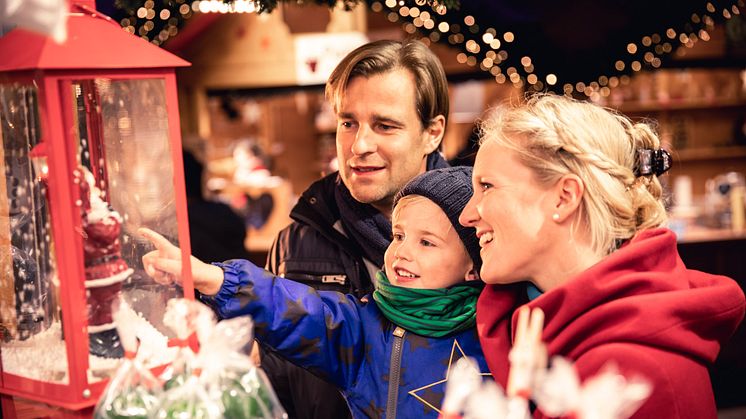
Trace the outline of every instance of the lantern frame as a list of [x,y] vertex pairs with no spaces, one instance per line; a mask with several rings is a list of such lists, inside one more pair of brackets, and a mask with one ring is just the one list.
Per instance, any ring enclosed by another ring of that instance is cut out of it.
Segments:
[[183,284],[184,298],[194,299],[190,260],[190,248],[175,68],[189,65],[189,63],[121,29],[115,22],[84,4],[73,4],[67,24],[69,38],[61,45],[41,35],[21,29],[15,29],[0,38],[0,50],[7,51],[0,58],[0,84],[35,86],[40,128],[37,158],[46,158],[48,173],[46,182],[52,235],[55,246],[54,258],[59,281],[59,300],[67,361],[67,384],[41,381],[2,371],[2,350],[0,350],[0,394],[16,396],[73,410],[80,410],[94,405],[109,380],[90,382],[87,375],[89,367],[88,321],[87,317],[82,228],[80,208],[75,205],[81,198],[73,173],[78,165],[74,144],[79,144],[74,125],[72,84],[82,80],[108,79],[113,81],[151,79],[164,80],[170,155],[173,164],[173,183],[178,237],[182,253]]

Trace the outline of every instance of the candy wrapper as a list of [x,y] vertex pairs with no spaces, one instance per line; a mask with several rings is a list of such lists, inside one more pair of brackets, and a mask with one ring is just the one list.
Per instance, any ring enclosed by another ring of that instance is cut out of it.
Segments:
[[508,412],[508,401],[503,391],[498,384],[491,380],[483,381],[477,362],[471,358],[466,357],[458,360],[450,374],[446,387],[446,391],[440,415],[441,419],[482,419],[505,418]]
[[200,303],[184,299],[170,299],[162,322],[174,332],[176,339],[172,342],[178,349],[174,360],[163,372],[159,377],[164,384],[164,389],[168,390],[174,387],[184,385],[192,373],[192,369],[195,364],[195,354],[189,346],[189,339],[197,330],[197,322],[201,321],[210,324],[215,324],[214,316],[210,309]]
[[[166,391],[161,399],[160,406],[151,416],[159,418],[184,418],[278,419],[287,417],[263,372],[255,366],[245,351],[251,345],[253,324],[249,317],[241,317],[216,323],[213,313],[203,304],[181,299],[170,300],[164,322],[179,336],[176,340],[180,348],[177,358],[161,377],[165,382]],[[195,355],[188,346],[189,337],[195,333],[199,342],[199,351]]]
[[180,419],[184,418],[197,419],[216,419],[229,418],[230,416],[224,416],[222,403],[213,399],[208,393],[199,374],[199,370],[196,370],[192,375],[187,378],[183,384],[173,387],[165,392],[160,402],[160,405],[152,416],[159,419]]
[[275,419],[288,418],[264,373],[254,365],[251,359],[246,353],[252,342],[253,321],[248,317],[241,317],[222,321],[212,328],[208,339],[202,324],[198,325],[198,333],[201,345],[198,362],[202,369],[202,378],[214,400],[218,399],[222,402],[225,417],[239,419]]
[[534,392],[534,398],[540,410],[550,416],[561,416],[566,415],[581,419],[624,419],[630,417],[652,393],[652,387],[648,381],[640,377],[632,377],[628,378],[620,374],[616,366],[611,362],[602,367],[598,374],[587,379],[581,384],[575,367],[568,361],[560,357],[553,357],[552,366],[542,377],[538,378]]
[[196,333],[200,342],[200,351],[207,348],[202,347],[215,323],[215,318],[210,309],[200,303],[184,299],[173,299],[168,302],[164,323],[177,334],[177,344],[180,349],[177,357],[170,367],[165,370],[161,377],[164,382],[165,391],[161,398],[159,407],[151,416],[162,419],[192,418],[205,419],[214,419],[223,418],[224,409],[221,401],[211,396],[197,356],[192,352],[188,345],[188,340],[192,333]]
[[113,316],[117,326],[117,331],[124,349],[125,357],[104,392],[95,408],[94,418],[99,419],[150,418],[149,413],[154,409],[158,402],[161,389],[160,383],[136,356],[138,348],[137,338],[135,334],[136,326],[140,321],[136,314],[128,306],[124,300],[117,300],[113,305]]

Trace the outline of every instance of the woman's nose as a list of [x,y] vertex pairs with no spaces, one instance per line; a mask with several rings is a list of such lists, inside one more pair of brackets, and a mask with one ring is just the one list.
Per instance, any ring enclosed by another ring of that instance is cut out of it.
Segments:
[[476,197],[472,196],[463,210],[459,216],[459,223],[466,227],[473,227],[478,219],[479,219],[479,215],[476,209],[476,203],[475,198]]

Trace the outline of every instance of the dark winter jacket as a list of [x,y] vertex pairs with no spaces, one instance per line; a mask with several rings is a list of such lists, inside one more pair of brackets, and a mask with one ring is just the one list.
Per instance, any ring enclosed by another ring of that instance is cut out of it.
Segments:
[[307,284],[319,290],[330,290],[353,294],[359,298],[373,291],[370,275],[363,261],[362,251],[356,243],[341,232],[341,225],[339,212],[335,199],[335,188],[337,188],[338,174],[335,172],[313,183],[302,195],[289,216],[295,221],[279,233],[268,255],[266,268],[273,273],[295,281]]
[[[489,375],[474,327],[443,338],[428,338],[405,331],[385,318],[371,297],[368,302],[362,302],[353,296],[335,292],[319,291],[307,286],[275,276],[244,260],[233,260],[219,265],[224,271],[224,282],[219,292],[208,301],[224,319],[250,314],[255,322],[257,339],[294,363],[333,383],[343,394],[356,418],[398,417],[403,418],[434,418],[438,416],[450,370],[460,357],[469,356],[475,358],[485,375]],[[389,387],[397,390],[389,393]]]
[[[373,291],[372,282],[363,260],[363,252],[355,242],[335,228],[335,223],[341,229],[339,211],[335,201],[335,190],[338,179],[336,172],[313,183],[302,195],[290,214],[294,222],[280,232],[268,254],[267,269],[276,274],[308,285],[320,290],[330,290],[353,294],[359,299]],[[345,401],[335,387],[269,351],[262,348],[261,355],[262,365],[291,419],[342,419],[351,417]]]

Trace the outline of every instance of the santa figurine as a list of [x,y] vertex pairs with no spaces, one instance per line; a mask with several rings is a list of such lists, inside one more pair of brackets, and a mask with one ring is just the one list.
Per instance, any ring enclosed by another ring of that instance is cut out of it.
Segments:
[[80,202],[84,248],[85,284],[87,298],[89,344],[90,354],[110,358],[121,358],[124,353],[112,315],[112,302],[118,298],[122,287],[122,282],[134,272],[121,257],[120,237],[122,218],[103,198],[103,194],[96,186],[95,180],[89,169],[83,168],[75,171],[75,181],[80,187]]

